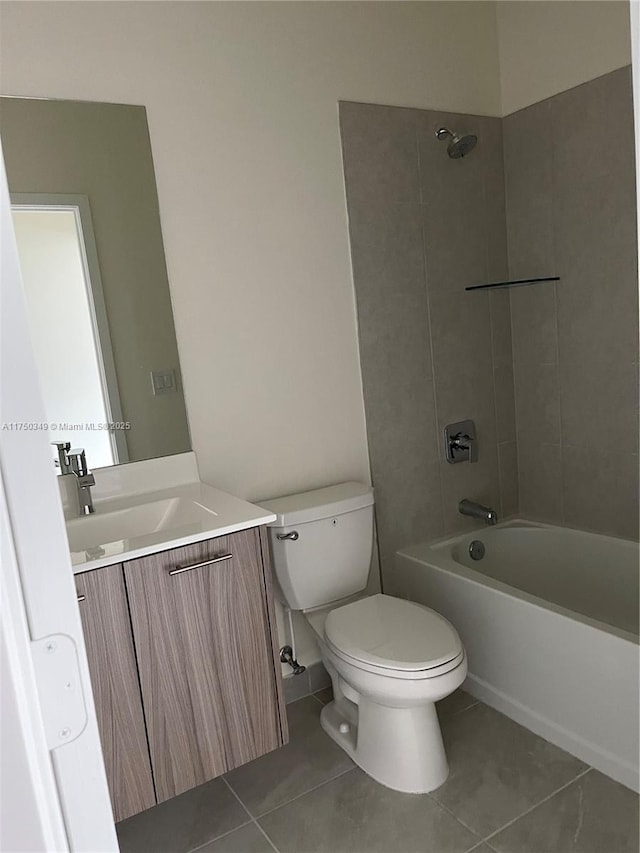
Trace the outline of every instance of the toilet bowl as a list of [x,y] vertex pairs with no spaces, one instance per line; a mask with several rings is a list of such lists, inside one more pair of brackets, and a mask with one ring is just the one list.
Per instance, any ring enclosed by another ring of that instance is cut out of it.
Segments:
[[322,709],[321,726],[368,775],[387,787],[407,793],[427,793],[439,787],[447,779],[448,767],[435,704],[460,686],[467,674],[466,655],[455,629],[440,615],[429,609],[405,600],[378,594],[330,610],[326,609],[306,614],[320,646],[324,664],[332,679],[334,700]]
[[382,594],[365,596],[373,549],[373,494],[370,486],[350,482],[263,502],[277,517],[269,528],[276,592],[287,609],[302,612],[315,633],[323,661],[333,683],[334,699],[321,711],[321,726],[365,772],[382,784],[401,792],[426,793],[440,786],[447,777],[448,769],[435,704],[462,684],[467,672],[466,656],[458,634],[446,619],[424,606]]

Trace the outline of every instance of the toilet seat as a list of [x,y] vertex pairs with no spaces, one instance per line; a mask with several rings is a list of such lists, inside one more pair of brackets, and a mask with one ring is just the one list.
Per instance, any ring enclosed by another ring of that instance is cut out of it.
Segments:
[[377,594],[334,609],[327,616],[324,628],[325,641],[334,654],[352,666],[389,677],[405,679],[420,679],[436,677],[452,670],[464,660],[464,650],[458,634],[449,622],[433,610],[403,599]]

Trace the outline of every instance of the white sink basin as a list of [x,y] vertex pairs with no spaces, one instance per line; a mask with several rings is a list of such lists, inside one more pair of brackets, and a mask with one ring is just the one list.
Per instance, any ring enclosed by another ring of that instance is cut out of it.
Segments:
[[104,507],[97,506],[94,514],[67,521],[66,525],[70,551],[77,552],[92,550],[113,542],[136,539],[154,534],[179,530],[188,525],[200,525],[204,521],[212,526],[217,513],[196,501],[183,497],[171,497],[163,499],[123,506],[110,502]]
[[[111,469],[107,469],[101,496],[99,478],[94,492],[95,512],[91,515],[67,519],[66,526],[73,571],[78,573],[133,560],[164,550],[186,546],[275,521],[276,517],[273,513],[199,481],[190,482],[148,492],[118,491],[123,485],[117,477],[109,476]],[[117,466],[123,468],[135,466]]]

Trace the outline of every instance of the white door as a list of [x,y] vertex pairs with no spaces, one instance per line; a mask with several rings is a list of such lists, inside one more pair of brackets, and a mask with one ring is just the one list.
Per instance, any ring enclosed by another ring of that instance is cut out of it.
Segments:
[[118,850],[102,757],[85,650],[60,501],[47,432],[36,427],[46,420],[28,328],[3,159],[0,155],[1,296],[0,309],[0,530],[2,537],[2,585],[1,638],[3,642],[2,691],[2,822],[0,826],[0,850],[74,851],[81,853]]

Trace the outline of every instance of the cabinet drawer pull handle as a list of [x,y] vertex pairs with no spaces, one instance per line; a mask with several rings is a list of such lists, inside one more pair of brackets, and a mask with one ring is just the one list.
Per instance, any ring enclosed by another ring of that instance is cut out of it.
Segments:
[[178,566],[176,568],[169,570],[169,575],[173,576],[182,573],[231,559],[233,558],[233,553],[227,553],[201,562],[188,565]]
[[77,599],[78,603],[85,601],[86,597],[86,596],[82,594],[78,594],[80,595],[77,595]]

